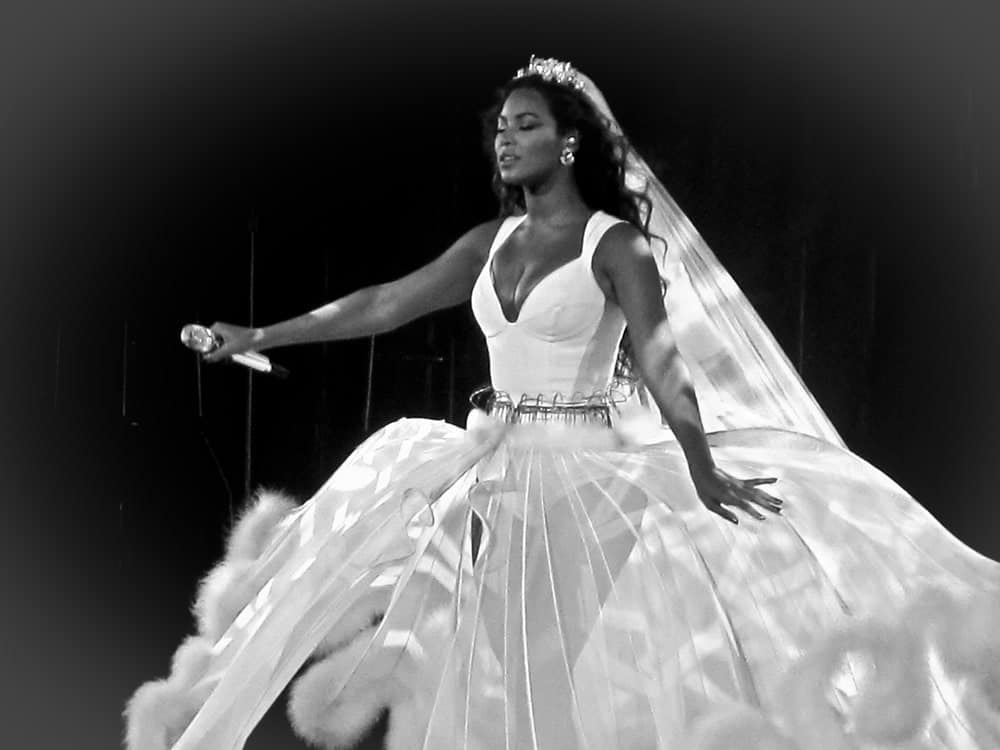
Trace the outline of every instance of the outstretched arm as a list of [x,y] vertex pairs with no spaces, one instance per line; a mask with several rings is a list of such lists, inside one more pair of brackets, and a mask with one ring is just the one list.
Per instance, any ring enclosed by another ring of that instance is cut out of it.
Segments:
[[645,384],[681,446],[699,497],[710,510],[734,523],[738,522],[736,514],[724,506],[732,506],[759,520],[765,518],[756,508],[778,512],[782,502],[757,488],[776,480],[770,478],[738,480],[716,466],[710,452],[689,372],[680,353],[666,314],[661,293],[659,274],[648,243],[638,230],[628,224],[619,224],[608,231],[598,247],[597,271],[605,276],[626,318],[636,364]]
[[489,246],[497,230],[498,221],[491,221],[477,226],[462,236],[438,258],[409,274],[394,281],[363,288],[302,315],[271,325],[258,328],[247,328],[217,322],[210,328],[224,340],[223,345],[204,358],[209,361],[216,361],[247,350],[261,350],[288,345],[363,337],[389,331],[433,311],[457,305],[469,299],[473,285],[485,261]]

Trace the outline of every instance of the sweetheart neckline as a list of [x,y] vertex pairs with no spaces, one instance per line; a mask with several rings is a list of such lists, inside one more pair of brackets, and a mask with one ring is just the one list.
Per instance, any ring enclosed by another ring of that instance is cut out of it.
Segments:
[[486,263],[487,278],[493,297],[505,322],[509,325],[516,325],[520,322],[525,307],[540,285],[563,269],[582,259],[584,252],[584,245],[590,225],[599,212],[594,211],[588,218],[584,226],[583,238],[580,244],[580,253],[576,256],[558,266],[543,276],[529,289],[516,313],[516,317],[512,320],[508,317],[496,286],[494,271],[494,262],[497,255],[526,217],[521,217],[521,221],[517,224],[494,251],[490,255]]
[[492,260],[488,269],[488,282],[491,288],[494,300],[495,300],[502,316],[508,325],[515,325],[519,323],[522,317],[525,308],[528,302],[540,285],[560,271],[571,265],[582,258],[582,254],[560,265],[544,276],[535,283],[524,298],[513,321],[508,318],[502,302],[496,289],[492,266]]

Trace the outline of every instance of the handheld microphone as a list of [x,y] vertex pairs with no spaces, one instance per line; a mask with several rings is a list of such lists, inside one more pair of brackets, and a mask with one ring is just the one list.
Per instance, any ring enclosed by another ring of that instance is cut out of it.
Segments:
[[[181,342],[190,349],[203,354],[209,353],[220,347],[224,341],[220,336],[207,327],[197,324],[188,324],[182,328],[180,336]],[[287,377],[289,373],[287,369],[271,362],[269,358],[257,352],[247,350],[247,352],[231,355],[231,360],[255,371],[279,377]]]

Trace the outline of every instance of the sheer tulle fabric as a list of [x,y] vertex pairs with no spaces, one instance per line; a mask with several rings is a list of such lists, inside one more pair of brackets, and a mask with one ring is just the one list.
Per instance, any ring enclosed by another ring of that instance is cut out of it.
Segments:
[[[358,607],[385,613],[326,687],[330,706],[371,690],[393,705],[393,720],[406,723],[407,748],[628,748],[681,748],[696,721],[724,704],[739,703],[779,718],[785,709],[779,686],[791,664],[817,642],[819,630],[834,630],[857,613],[892,620],[912,595],[930,585],[961,595],[997,585],[997,567],[961,545],[885,476],[845,451],[813,438],[774,430],[741,430],[718,434],[713,441],[721,465],[737,474],[778,476],[789,507],[784,517],[732,526],[703,510],[693,491],[677,444],[608,448],[607,431],[594,430],[589,445],[562,446],[503,425],[473,434],[439,422],[404,419],[368,439],[309,502],[293,514],[257,568],[261,591],[219,642],[205,681],[217,680],[210,696],[175,748],[240,748],[251,728],[325,636]],[[978,747],[962,702],[935,702],[919,739],[903,747]],[[847,670],[837,678],[838,696],[848,705],[860,678]]]
[[[815,436],[842,446],[840,437],[752,306],[680,207],[638,154],[630,151],[626,164],[626,185],[645,193],[651,202],[648,231],[666,242],[654,241],[653,248],[661,275],[667,286],[665,302],[671,326],[694,383],[706,429],[715,430],[751,427],[777,427]],[[584,90],[616,131],[622,131],[601,92],[589,78],[580,74],[586,83]]]

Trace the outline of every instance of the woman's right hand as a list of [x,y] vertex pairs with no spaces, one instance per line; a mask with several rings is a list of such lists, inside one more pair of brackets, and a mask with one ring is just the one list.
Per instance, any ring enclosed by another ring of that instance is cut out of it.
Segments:
[[209,328],[222,342],[218,348],[203,356],[204,360],[208,362],[216,362],[227,358],[235,354],[239,354],[259,347],[263,340],[263,329],[237,326],[222,322],[216,322]]

